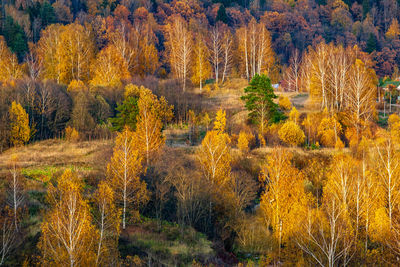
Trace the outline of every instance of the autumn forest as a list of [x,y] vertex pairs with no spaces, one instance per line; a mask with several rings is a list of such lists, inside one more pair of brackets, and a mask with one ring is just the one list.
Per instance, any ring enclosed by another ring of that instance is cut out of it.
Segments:
[[0,266],[389,266],[400,266],[400,1],[392,0],[16,0],[3,0],[0,8]]

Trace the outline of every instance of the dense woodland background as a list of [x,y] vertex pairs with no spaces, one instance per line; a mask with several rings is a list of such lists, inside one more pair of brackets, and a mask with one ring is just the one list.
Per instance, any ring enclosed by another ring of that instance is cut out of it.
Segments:
[[96,0],[22,1],[1,2],[0,30],[0,265],[14,266],[317,266],[399,265],[400,249],[400,156],[399,77],[400,49],[399,2],[391,0],[373,1],[254,0],[232,1],[118,1]]
[[[2,107],[10,106],[12,99],[18,99],[28,111],[31,123],[37,125],[34,140],[60,136],[66,124],[73,116],[72,108],[85,102],[91,104],[88,112],[95,115],[91,121],[73,123],[76,129],[87,134],[98,134],[107,117],[114,116],[117,103],[122,101],[121,85],[132,81],[136,84],[142,84],[164,95],[175,108],[175,121],[187,120],[189,93],[185,93],[178,100],[172,90],[185,90],[187,84],[202,85],[208,82],[223,82],[229,78],[240,77],[249,79],[256,73],[264,72],[276,83],[280,82],[285,89],[298,91],[300,87],[296,82],[294,87],[291,65],[299,65],[303,54],[308,48],[322,42],[351,47],[357,46],[359,50],[369,53],[368,65],[375,70],[378,77],[398,77],[398,49],[399,33],[397,1],[368,2],[344,2],[340,1],[320,2],[307,1],[303,2],[268,1],[236,2],[174,1],[166,3],[156,1],[130,2],[79,2],[59,1],[53,2],[18,2],[2,3],[1,32],[4,38],[1,48],[3,87],[14,87],[11,95],[2,87]],[[75,98],[69,87],[83,87],[90,88],[91,93]],[[0,116],[4,122],[7,113],[3,110]],[[2,137],[1,147],[8,147]],[[200,109],[191,101],[192,109]],[[96,124],[99,131],[93,133]],[[179,87],[175,86],[174,81],[180,83]],[[102,109],[101,115],[96,109]],[[0,129],[5,129],[2,122]]]

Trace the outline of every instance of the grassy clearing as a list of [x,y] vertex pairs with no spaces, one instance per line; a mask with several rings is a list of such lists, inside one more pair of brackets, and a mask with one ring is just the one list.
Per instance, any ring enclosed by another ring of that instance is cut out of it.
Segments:
[[44,182],[53,176],[57,172],[66,168],[72,167],[85,173],[93,173],[100,174],[105,172],[106,165],[112,153],[112,140],[99,140],[74,143],[67,142],[63,140],[54,139],[34,143],[23,147],[9,149],[0,155],[0,177],[4,176],[7,172],[7,163],[12,155],[16,155],[19,159],[20,166],[24,175],[28,178],[40,180]]
[[57,174],[59,174],[63,172],[67,169],[72,169],[80,173],[89,173],[93,170],[93,166],[78,166],[72,165],[58,166],[49,165],[45,166],[41,166],[37,167],[35,166],[24,168],[21,170],[21,174],[25,176],[25,177],[29,179],[33,179],[39,181],[43,183],[47,183],[53,179],[56,178]]
[[127,228],[122,235],[120,242],[120,250],[123,257],[130,255],[140,255],[144,258],[148,258],[151,262],[167,266],[176,266],[179,262],[180,266],[189,266],[194,260],[205,263],[215,256],[213,248],[211,247],[212,243],[202,234],[189,227],[184,227],[174,224],[163,222],[159,230],[156,220],[146,219],[144,222]]

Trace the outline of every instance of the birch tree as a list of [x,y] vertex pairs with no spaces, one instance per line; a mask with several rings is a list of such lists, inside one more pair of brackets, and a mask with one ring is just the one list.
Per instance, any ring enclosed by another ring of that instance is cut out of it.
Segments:
[[224,130],[226,121],[225,117],[225,113],[220,112],[221,115],[219,119],[216,120],[214,129],[208,132],[203,140],[201,145],[197,153],[197,157],[198,159],[205,179],[212,184],[221,185],[219,186],[226,184],[230,177],[231,168],[230,163],[232,159],[231,159],[229,143],[230,143],[230,139],[228,135]]
[[233,38],[232,34],[229,29],[225,29],[222,41],[223,59],[222,84],[224,82],[229,74],[231,68],[233,57]]
[[51,208],[45,215],[41,228],[42,234],[38,245],[42,255],[41,261],[43,265],[47,265],[54,264],[58,266],[87,266],[94,265],[95,259],[95,242],[97,239],[97,234],[93,224],[88,203],[82,196],[83,187],[83,183],[81,179],[68,168],[58,180],[57,188],[50,184],[48,191],[47,198]]
[[301,64],[302,64],[300,55],[298,49],[295,49],[291,58],[289,62],[289,66],[287,70],[286,71],[286,77],[288,85],[288,89],[291,91],[299,92],[300,87],[301,75]]
[[389,220],[390,227],[392,227],[394,218],[394,214],[398,212],[398,206],[400,202],[400,160],[398,152],[395,150],[393,142],[391,138],[387,138],[380,143],[376,145],[376,156],[375,160],[376,166],[375,170],[383,191],[382,198],[384,208]]
[[274,236],[278,244],[279,255],[281,246],[285,242],[299,230],[299,224],[302,221],[295,218],[300,218],[306,216],[307,198],[304,191],[303,180],[303,176],[298,169],[292,166],[291,162],[292,158],[292,154],[282,148],[274,148],[272,154],[268,157],[266,162],[262,167],[262,171],[260,175],[260,181],[265,184],[264,192],[260,203],[263,214],[264,221],[267,227],[272,227]]
[[17,243],[17,236],[16,229],[14,223],[13,216],[13,212],[7,205],[1,210],[0,217],[0,266],[4,266],[3,265],[11,253],[16,247]]
[[96,258],[95,260],[96,266],[105,266],[116,265],[118,258],[118,241],[120,230],[120,221],[121,211],[116,208],[115,202],[114,193],[110,185],[108,185],[106,181],[101,181],[94,196],[95,204],[94,220],[98,228],[99,237],[98,238],[96,252]]
[[9,186],[8,193],[8,204],[11,208],[13,212],[13,221],[15,229],[18,233],[19,229],[21,208],[23,208],[24,196],[24,187],[22,178],[20,174],[20,170],[18,165],[18,156],[13,155],[8,163],[10,172]]
[[162,133],[163,122],[166,122],[172,119],[172,106],[169,105],[163,96],[159,100],[149,89],[141,88],[140,94],[138,102],[139,113],[137,117],[137,121],[135,137],[139,151],[146,163],[146,166],[149,166],[151,158],[156,154],[165,143],[165,138]]
[[171,66],[171,70],[175,78],[179,80],[182,86],[184,92],[186,88],[188,76],[192,65],[192,55],[193,46],[192,35],[186,26],[186,22],[182,18],[178,16],[171,17],[171,22],[165,26],[166,36],[166,45],[168,53],[169,58],[169,62]]
[[356,130],[357,134],[357,139],[359,139],[361,132],[365,127],[363,127],[363,122],[370,121],[373,117],[375,112],[376,82],[376,76],[374,70],[368,69],[362,61],[357,58],[350,70],[349,88],[345,91],[345,96],[348,103],[349,114],[351,123],[353,124]]
[[222,33],[221,25],[217,23],[217,25],[213,27],[210,31],[210,39],[209,44],[210,56],[210,60],[213,70],[215,82],[218,86],[219,82],[219,79],[220,69],[222,61],[223,48]]
[[117,135],[113,154],[110,162],[107,167],[108,178],[116,196],[116,200],[122,207],[122,228],[126,229],[126,220],[127,214],[129,211],[133,218],[138,218],[139,214],[138,210],[141,205],[147,202],[149,198],[146,183],[139,178],[142,171],[142,159],[136,142],[135,141],[134,133],[126,127],[123,131]]
[[192,82],[195,84],[199,84],[200,90],[201,91],[202,91],[203,85],[203,81],[211,76],[211,66],[208,59],[209,57],[209,50],[205,44],[203,40],[203,36],[199,34],[199,35],[196,36],[194,50],[194,60],[192,78]]
[[271,46],[271,39],[270,34],[266,28],[265,23],[257,23],[253,18],[248,25],[238,29],[236,33],[239,44],[239,54],[241,55],[241,59],[244,64],[242,64],[241,68],[244,72],[248,80],[257,74],[269,74],[274,63],[275,56],[273,50]]

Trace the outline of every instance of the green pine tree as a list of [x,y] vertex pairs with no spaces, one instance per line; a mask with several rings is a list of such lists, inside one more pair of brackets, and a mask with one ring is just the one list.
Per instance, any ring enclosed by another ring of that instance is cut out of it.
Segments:
[[110,121],[112,123],[112,127],[111,129],[115,131],[122,131],[124,128],[126,124],[127,127],[128,125],[131,130],[135,130],[136,129],[137,117],[139,113],[138,102],[138,97],[134,97],[130,96],[124,100],[122,104],[118,105],[116,109],[118,112],[115,118],[111,118]]
[[279,110],[279,106],[275,103],[274,103],[273,99],[277,98],[272,88],[270,79],[265,75],[255,75],[252,79],[248,87],[244,88],[245,95],[240,98],[246,102],[245,105],[249,112],[248,116],[251,122],[255,124],[259,125],[261,133],[265,133],[264,132],[268,123],[276,123],[285,118],[284,114]]
[[218,10],[216,18],[216,22],[220,21],[226,24],[228,24],[229,20],[228,15],[227,17],[225,6],[222,4],[221,4]]
[[377,41],[376,36],[372,33],[370,33],[369,38],[367,41],[367,45],[366,52],[371,53],[377,49]]
[[25,33],[22,28],[18,23],[14,21],[12,17],[8,16],[7,16],[5,21],[4,23],[3,30],[2,32],[9,47],[12,52],[17,54],[19,60],[22,60],[25,54],[28,50],[27,39]]

